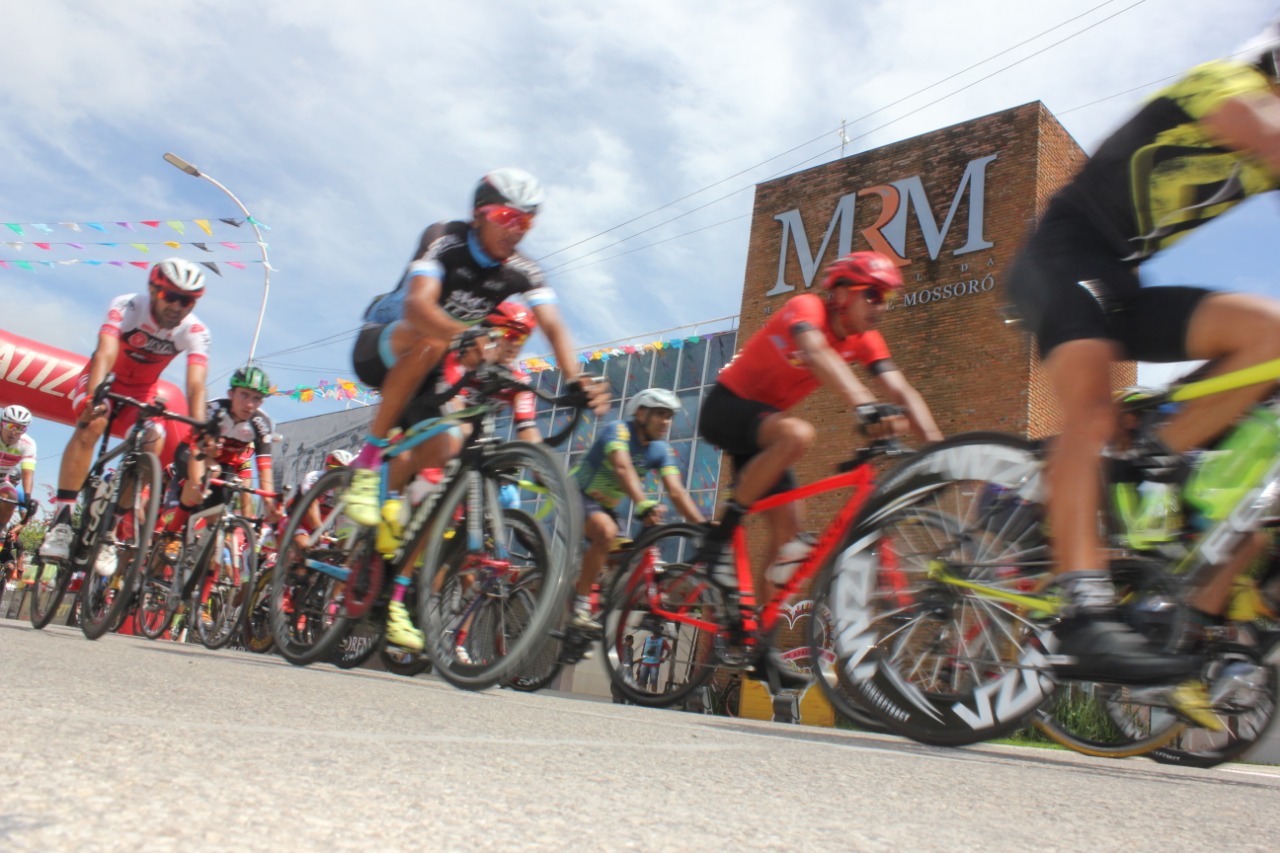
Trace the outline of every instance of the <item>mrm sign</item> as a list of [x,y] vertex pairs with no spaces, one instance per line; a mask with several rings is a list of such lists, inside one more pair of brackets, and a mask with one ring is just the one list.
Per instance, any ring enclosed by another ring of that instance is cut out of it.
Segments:
[[857,200],[871,196],[880,198],[880,213],[874,224],[860,231],[870,248],[886,255],[902,266],[910,262],[905,256],[908,224],[914,216],[931,260],[938,258],[965,193],[969,198],[965,243],[951,253],[957,256],[994,247],[983,235],[986,169],[999,155],[989,155],[969,162],[952,197],[949,209],[940,228],[935,218],[920,176],[913,176],[889,184],[865,188],[842,196],[837,202],[816,255],[810,252],[810,243],[798,208],[774,216],[783,228],[776,284],[765,296],[772,296],[792,291],[796,288],[785,280],[787,262],[792,248],[799,263],[805,288],[810,287],[835,234],[838,240],[832,260],[852,251]]

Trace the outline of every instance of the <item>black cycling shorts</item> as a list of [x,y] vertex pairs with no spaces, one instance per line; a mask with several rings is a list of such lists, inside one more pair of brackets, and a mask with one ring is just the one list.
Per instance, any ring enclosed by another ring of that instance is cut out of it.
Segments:
[[[738,473],[747,462],[761,451],[758,441],[758,433],[762,419],[782,411],[772,406],[740,397],[718,382],[707,395],[700,410],[698,429],[700,435],[729,455],[732,461],[735,481]],[[797,482],[793,471],[789,468],[767,494],[772,495],[796,488]]]
[[1180,286],[1142,287],[1135,266],[1119,260],[1106,239],[1072,206],[1055,201],[1016,259],[1007,284],[1007,292],[1028,330],[1037,336],[1042,359],[1059,345],[1073,340],[1105,339],[1117,342],[1128,359],[1152,362],[1187,361],[1186,342],[1190,321],[1201,300],[1213,291],[1204,288]]
[[[388,340],[393,324],[368,324],[358,334],[353,351],[353,368],[359,381],[369,387],[379,390],[391,365]],[[429,398],[434,397],[443,369],[438,365],[424,379],[419,388],[407,405],[397,425],[406,430],[424,420],[442,416],[442,406],[430,404]]]

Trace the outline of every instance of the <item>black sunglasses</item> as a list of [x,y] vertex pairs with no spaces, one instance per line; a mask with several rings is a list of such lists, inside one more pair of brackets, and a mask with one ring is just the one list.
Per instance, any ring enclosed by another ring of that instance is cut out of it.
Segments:
[[176,304],[182,307],[188,307],[196,303],[197,297],[188,295],[181,294],[161,288],[157,288],[162,299],[166,302]]

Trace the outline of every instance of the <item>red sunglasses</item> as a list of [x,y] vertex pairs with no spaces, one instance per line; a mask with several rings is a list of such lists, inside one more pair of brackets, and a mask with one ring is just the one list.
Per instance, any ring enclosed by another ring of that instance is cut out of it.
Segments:
[[188,307],[192,305],[196,302],[198,297],[190,295],[177,293],[166,289],[157,287],[159,294],[164,301],[169,303],[176,304],[182,307]]
[[896,291],[888,291],[872,286],[864,286],[854,288],[855,292],[861,292],[862,296],[869,304],[878,306],[893,303],[896,297]]
[[525,232],[532,226],[534,214],[522,211],[503,205],[487,205],[479,208],[479,212],[489,221],[505,229]]

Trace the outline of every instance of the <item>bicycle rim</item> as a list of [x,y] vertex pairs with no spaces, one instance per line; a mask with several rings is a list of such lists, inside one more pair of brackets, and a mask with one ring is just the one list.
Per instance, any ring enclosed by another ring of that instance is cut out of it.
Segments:
[[1030,443],[1011,436],[981,432],[952,438],[891,471],[871,499],[833,558],[823,595],[831,615],[834,668],[823,677],[829,694],[837,697],[852,687],[858,701],[889,728],[923,743],[961,745],[1000,736],[1023,726],[1055,689],[1039,637],[1046,615],[963,587],[967,582],[1034,599],[1051,569],[1041,522],[1040,464]]
[[1053,697],[1037,711],[1034,722],[1037,728],[1053,741],[1083,754],[1102,757],[1121,758],[1146,754],[1166,745],[1178,737],[1186,725],[1162,703],[1154,703],[1148,698],[1160,692],[1152,688],[1136,688],[1090,683],[1067,683],[1060,686]]
[[[136,454],[132,466],[116,473],[123,480],[120,495],[132,491],[129,505],[124,513],[120,513],[118,505],[106,508],[87,550],[86,572],[80,595],[80,620],[82,631],[88,639],[96,639],[120,624],[132,599],[136,577],[147,557],[152,533],[155,529],[160,499],[160,465],[155,455],[147,451]],[[116,570],[109,576],[99,575],[95,570],[95,564],[100,553],[108,547],[116,551]]]
[[[560,658],[562,644],[556,636],[548,635],[528,658],[520,663],[506,681],[507,686],[522,692],[535,692],[549,686],[560,674],[563,668]],[[507,546],[513,554],[513,560],[533,564],[545,558],[546,545],[543,532],[537,521],[522,510],[505,510],[504,517],[508,532]]]
[[46,563],[35,562],[36,573],[31,588],[32,597],[29,614],[32,626],[37,629],[43,629],[55,616],[70,583],[72,572],[69,566],[62,561]]
[[157,639],[170,627],[177,608],[178,594],[173,588],[174,558],[165,553],[166,538],[162,537],[152,549],[150,557],[141,575],[139,583],[136,624],[140,634],[150,639]]
[[[705,529],[699,525],[679,523],[652,528],[635,540],[607,596],[604,617],[604,664],[617,691],[632,703],[650,707],[669,707],[686,698],[709,679],[716,667],[717,632],[682,623],[675,616],[696,618],[719,625],[724,624],[724,606],[718,590],[690,565]],[[631,652],[627,652],[627,637],[631,638]]]
[[210,649],[222,648],[230,642],[241,620],[241,614],[248,592],[249,580],[253,577],[256,566],[254,547],[255,538],[252,526],[242,518],[232,517],[221,524],[212,554],[209,573],[202,587],[197,612],[198,635],[203,645]]

